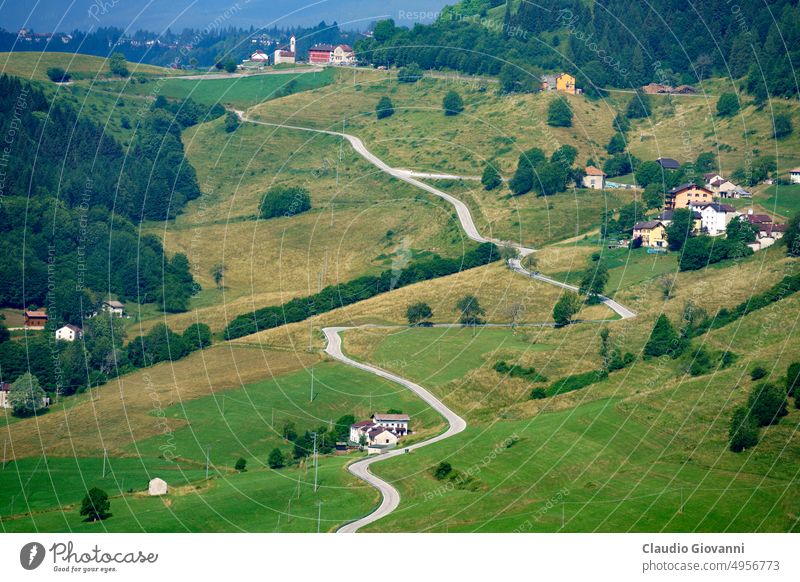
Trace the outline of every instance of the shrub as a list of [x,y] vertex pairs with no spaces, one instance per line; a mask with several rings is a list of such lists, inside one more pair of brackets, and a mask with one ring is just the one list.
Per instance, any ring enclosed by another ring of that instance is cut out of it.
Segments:
[[241,472],[245,472],[247,463],[246,459],[245,459],[241,457],[236,461],[234,468],[236,471]]
[[416,63],[412,63],[399,69],[398,74],[398,82],[403,83],[415,83],[421,79],[423,75],[421,68]]
[[299,187],[290,187],[276,186],[269,190],[261,204],[261,218],[268,219],[282,216],[291,217],[311,209],[311,204],[310,197],[308,192],[305,188]]
[[729,447],[732,452],[739,452],[752,447],[758,443],[759,435],[759,427],[757,422],[753,416],[746,407],[739,407],[734,412],[731,419],[729,431]]
[[451,89],[445,96],[442,104],[445,116],[456,116],[464,110],[464,105],[463,100],[459,93]]
[[78,514],[85,517],[85,521],[91,522],[103,520],[111,516],[109,512],[110,508],[110,502],[107,493],[103,490],[93,486],[87,493],[83,500]]
[[268,466],[273,469],[278,469],[284,467],[286,462],[285,457],[282,451],[278,448],[274,448],[270,453],[268,459]]
[[534,382],[547,382],[547,377],[536,372],[535,368],[520,366],[515,364],[509,365],[505,360],[500,360],[494,364],[493,368],[496,372],[507,375],[514,378],[522,378]]
[[63,69],[59,67],[53,67],[47,69],[47,75],[50,80],[54,82],[61,83],[69,82],[72,76]]
[[456,305],[456,310],[460,312],[459,321],[462,325],[469,325],[471,326],[483,324],[483,321],[480,316],[485,314],[485,310],[481,307],[477,298],[472,295],[466,295],[459,300]]
[[774,116],[773,136],[776,140],[791,135],[793,131],[793,127],[790,115],[787,113],[780,113]]
[[652,331],[649,339],[644,348],[644,358],[657,357],[665,355],[675,356],[679,355],[681,345],[681,341],[675,329],[665,314],[661,314],[657,320]]
[[233,111],[229,111],[226,115],[224,124],[225,132],[231,133],[237,130],[240,124],[240,120],[237,114]]
[[446,461],[441,461],[436,467],[433,472],[434,477],[438,480],[442,480],[448,477],[452,473],[453,469],[450,463]]
[[566,100],[562,97],[557,97],[550,102],[548,106],[548,116],[547,121],[548,125],[555,127],[571,127],[572,125],[573,114]]
[[625,115],[627,119],[637,119],[649,117],[651,113],[651,105],[649,96],[638,89],[635,96],[628,102]]
[[557,326],[564,326],[570,324],[572,319],[580,310],[583,304],[579,296],[575,293],[571,291],[565,291],[561,296],[555,305],[553,311],[553,318]]
[[429,319],[434,315],[428,303],[422,302],[417,302],[408,306],[406,314],[409,325],[418,326],[430,325]]
[[748,406],[751,413],[760,426],[766,426],[778,423],[780,418],[788,414],[786,392],[781,388],[771,383],[764,383],[754,387],[751,391],[748,401]]
[[756,365],[750,372],[750,376],[753,381],[761,379],[765,377],[769,374],[768,370],[764,367],[760,365]]
[[787,396],[797,396],[800,392],[797,388],[800,388],[800,362],[794,362],[788,366],[787,371],[786,386]]
[[187,348],[192,351],[203,349],[211,345],[212,341],[212,335],[209,326],[203,323],[194,323],[184,331],[182,337]]
[[546,391],[547,395],[552,397],[561,394],[581,389],[588,386],[601,381],[608,377],[608,372],[605,370],[597,370],[568,376],[557,381],[549,386]]
[[383,119],[392,116],[395,112],[393,104],[391,100],[388,96],[382,96],[376,106],[376,115],[377,119]]
[[740,108],[739,100],[736,94],[732,93],[723,93],[719,98],[716,105],[717,115],[721,117],[730,117],[736,114]]
[[118,52],[113,52],[108,61],[109,63],[109,70],[114,75],[122,77],[129,77],[129,72],[127,65],[126,60],[123,54]]
[[534,400],[539,399],[543,399],[547,397],[547,393],[545,389],[541,387],[536,387],[531,390],[529,398]]
[[617,154],[625,151],[626,147],[626,142],[625,137],[622,133],[617,133],[613,135],[609,142],[606,146],[606,149],[609,154]]
[[491,162],[486,165],[481,178],[481,183],[488,192],[498,187],[502,184],[502,179],[495,165]]

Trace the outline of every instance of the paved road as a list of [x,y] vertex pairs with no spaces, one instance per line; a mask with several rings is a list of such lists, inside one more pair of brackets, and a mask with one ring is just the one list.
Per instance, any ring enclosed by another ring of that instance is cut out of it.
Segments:
[[343,354],[340,332],[353,328],[341,327],[323,328],[327,343],[325,352],[335,359],[348,365],[371,373],[404,386],[416,394],[447,420],[449,426],[446,431],[431,439],[400,449],[396,449],[384,454],[371,456],[351,464],[348,469],[352,474],[373,486],[381,492],[382,498],[380,506],[372,513],[356,521],[344,525],[338,532],[353,533],[362,527],[380,519],[396,509],[400,500],[399,492],[390,484],[370,473],[369,468],[373,463],[404,454],[406,450],[412,450],[438,442],[463,431],[466,427],[466,422],[432,394],[420,385],[374,366],[355,361]]
[[[449,425],[447,430],[434,438],[406,447],[357,461],[347,467],[351,473],[381,491],[382,501],[378,508],[367,516],[343,526],[338,531],[344,533],[354,533],[364,526],[381,519],[396,509],[400,500],[399,492],[390,484],[371,473],[369,469],[372,464],[404,454],[406,450],[412,450],[438,442],[463,431],[466,427],[466,422],[422,386],[377,367],[355,361],[343,354],[340,332],[354,328],[344,327],[329,327],[323,329],[327,343],[325,352],[338,361],[400,384],[415,393],[446,419]],[[392,168],[382,160],[370,152],[358,137],[345,133],[257,121],[247,118],[242,111],[235,111],[242,121],[273,127],[332,135],[345,138],[359,154],[382,171],[392,176],[445,200],[454,207],[462,227],[468,237],[478,242],[492,242],[513,247],[518,251],[520,258],[509,260],[509,268],[521,274],[566,289],[577,291],[576,287],[527,270],[521,265],[521,259],[536,251],[521,245],[483,237],[476,227],[468,207],[462,201],[415,178],[420,174],[408,170]],[[633,312],[610,298],[601,297],[602,301],[624,319],[636,316]],[[421,173],[427,178],[434,175]]]

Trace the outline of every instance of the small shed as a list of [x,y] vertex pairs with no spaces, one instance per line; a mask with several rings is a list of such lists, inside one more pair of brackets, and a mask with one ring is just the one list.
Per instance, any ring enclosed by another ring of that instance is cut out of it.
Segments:
[[150,479],[148,491],[150,496],[157,496],[166,495],[168,492],[168,485],[163,479],[157,478]]

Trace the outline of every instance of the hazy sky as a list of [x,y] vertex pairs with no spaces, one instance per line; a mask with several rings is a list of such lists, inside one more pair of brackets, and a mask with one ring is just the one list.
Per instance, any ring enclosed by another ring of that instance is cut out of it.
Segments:
[[328,22],[336,20],[345,28],[366,28],[369,23],[379,18],[392,17],[399,23],[430,22],[443,5],[452,4],[456,0],[25,0],[0,0],[0,26],[13,31],[25,26],[41,32],[81,30],[106,26],[115,26],[130,30],[145,29],[159,32],[169,27],[178,31],[186,27],[203,28],[209,26],[267,26],[312,25],[324,20]]

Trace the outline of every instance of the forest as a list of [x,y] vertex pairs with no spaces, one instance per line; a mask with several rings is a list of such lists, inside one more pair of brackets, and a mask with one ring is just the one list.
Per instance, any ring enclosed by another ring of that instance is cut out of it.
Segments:
[[[596,94],[605,86],[636,87],[652,82],[671,84],[692,84],[714,75],[745,80],[744,87],[759,100],[771,96],[792,96],[798,92],[793,73],[800,64],[800,7],[790,0],[770,0],[768,11],[759,3],[733,3],[723,0],[694,3],[663,0],[641,3],[624,0],[599,0],[590,4],[579,0],[543,0],[537,3],[506,1],[503,23],[487,18],[487,10],[503,3],[495,0],[471,0],[444,11],[436,23],[407,29],[395,26],[391,20],[378,22],[371,37],[359,41],[355,47],[361,58],[380,66],[417,64],[424,69],[453,69],[469,74],[500,75],[505,91],[538,90],[538,83],[531,82],[531,74],[562,70],[572,72],[589,95]],[[625,34],[625,30],[636,30],[636,34]]]

